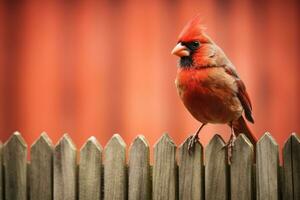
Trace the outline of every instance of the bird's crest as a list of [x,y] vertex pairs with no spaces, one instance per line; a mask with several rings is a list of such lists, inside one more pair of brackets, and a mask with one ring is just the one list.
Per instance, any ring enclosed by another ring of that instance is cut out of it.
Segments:
[[180,34],[178,40],[181,41],[190,41],[198,37],[202,34],[205,29],[206,31],[206,29],[201,23],[201,16],[199,14],[194,17],[194,18],[189,21]]

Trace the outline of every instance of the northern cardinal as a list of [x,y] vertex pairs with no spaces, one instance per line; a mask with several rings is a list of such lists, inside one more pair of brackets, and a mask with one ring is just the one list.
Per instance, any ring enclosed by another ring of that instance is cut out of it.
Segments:
[[243,113],[248,121],[255,123],[252,114],[252,107],[250,99],[243,82],[239,77],[235,68],[220,47],[216,45],[210,37],[206,34],[204,29],[200,22],[200,17],[196,15],[184,28],[179,36],[178,43],[172,51],[172,54],[180,57],[177,75],[175,82],[178,93],[184,104],[193,117],[202,123],[200,127],[197,131],[190,139],[188,147],[189,151],[193,150],[194,144],[199,140],[198,135],[202,128],[208,123],[217,124],[228,124],[231,128],[231,136],[227,145],[233,146],[237,134],[244,133],[254,145],[257,140],[248,127],[243,117]]

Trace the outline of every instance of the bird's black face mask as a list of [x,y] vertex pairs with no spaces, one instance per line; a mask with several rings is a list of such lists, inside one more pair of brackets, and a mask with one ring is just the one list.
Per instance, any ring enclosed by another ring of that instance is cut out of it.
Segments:
[[181,42],[181,44],[185,46],[189,49],[190,55],[188,56],[184,56],[180,58],[180,66],[183,67],[191,67],[193,63],[193,59],[192,57],[195,52],[200,46],[200,42],[198,41],[192,41],[190,42]]
[[187,67],[191,67],[193,63],[193,60],[191,55],[189,56],[184,56],[180,58],[179,63],[180,67],[186,68]]

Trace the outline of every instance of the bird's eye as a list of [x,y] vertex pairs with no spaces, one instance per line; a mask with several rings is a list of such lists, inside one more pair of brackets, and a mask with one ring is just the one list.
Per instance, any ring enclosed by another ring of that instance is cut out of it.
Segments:
[[192,48],[196,48],[195,49],[199,47],[199,45],[200,45],[198,41],[194,41],[190,44],[194,47]]
[[190,41],[192,42],[183,43],[192,51],[194,51],[198,49],[200,45],[200,42],[195,40],[196,41]]

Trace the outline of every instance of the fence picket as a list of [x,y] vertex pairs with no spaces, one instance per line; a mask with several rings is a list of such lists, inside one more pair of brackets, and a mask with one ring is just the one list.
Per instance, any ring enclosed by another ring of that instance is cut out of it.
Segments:
[[205,200],[228,200],[229,189],[228,182],[229,184],[228,177],[228,168],[226,151],[225,144],[223,140],[220,135],[215,135],[211,140],[208,145],[205,152]]
[[64,135],[54,148],[46,133],[42,133],[30,148],[31,158],[27,162],[27,146],[20,134],[16,131],[4,144],[0,143],[0,200],[36,200],[40,199],[47,200],[53,199],[58,200],[137,200],[141,199],[150,200],[204,200],[235,200],[239,199],[250,200],[277,200],[281,199],[290,200],[300,199],[300,138],[295,133],[290,136],[283,147],[283,166],[279,166],[279,156],[278,145],[269,133],[264,134],[256,145],[256,157],[254,154],[254,148],[245,135],[239,135],[234,145],[230,168],[228,162],[226,145],[219,135],[214,136],[205,149],[205,158],[203,154],[204,149],[201,144],[197,142],[193,154],[188,153],[188,138],[178,147],[178,167],[176,160],[176,146],[167,134],[163,135],[154,146],[154,165],[150,166],[150,148],[144,136],[138,136],[130,146],[129,153],[128,168],[126,161],[126,145],[119,135],[114,135],[107,144],[103,152],[103,165],[102,161],[102,148],[95,137],[90,137],[80,150],[80,160],[77,166],[77,151],[69,135]]
[[27,166],[26,168],[27,162],[27,145],[19,133],[15,132],[4,145],[3,152],[4,173],[5,185],[5,200],[26,200],[27,198]]
[[45,132],[40,137],[31,147],[30,156],[31,154],[31,161],[29,169],[30,179],[29,177],[30,189],[30,200],[41,200],[39,199],[47,200],[52,200],[53,178],[53,173],[52,169],[53,159],[53,146],[51,141]]
[[300,194],[299,190],[300,186],[300,138],[294,133],[289,137],[284,146],[283,151],[283,170],[284,174],[283,181],[284,181],[283,188],[283,199],[288,200],[300,199]]
[[150,163],[149,146],[145,138],[146,137],[139,135],[133,142],[130,149],[129,164],[129,170],[128,177],[129,175],[128,194],[129,200],[139,200],[141,199],[146,200],[150,200],[151,196],[151,192],[150,171]]
[[79,200],[100,200],[101,198],[101,186],[102,158],[101,160],[102,148],[101,146],[98,142],[95,137],[92,137],[88,139],[88,140],[83,146],[80,152],[79,176]]
[[[177,166],[175,156],[176,158],[176,146],[168,135],[165,133],[155,145],[154,150],[154,155],[153,178],[153,200],[164,200],[166,199],[171,200],[175,200],[177,195]],[[164,173],[160,172],[164,171]]]
[[3,186],[3,169],[2,165],[3,165],[2,157],[2,153],[3,145],[1,141],[0,142],[0,200],[3,200],[4,198],[4,194],[3,189],[4,191]]
[[76,162],[76,148],[71,139],[66,133],[60,140],[56,146],[54,152],[54,200],[76,200],[76,178],[77,172],[76,174],[77,169]]
[[106,146],[104,150],[104,159],[105,157],[104,164],[104,200],[125,200],[127,197],[126,170],[126,145],[122,138],[116,133],[110,140]]
[[279,199],[279,164],[278,145],[269,133],[265,133],[263,137],[258,141],[257,146],[257,151],[256,160],[257,158],[256,167],[257,167],[256,171],[257,183],[256,185],[257,189],[257,200],[275,200]]
[[231,165],[230,169],[231,181],[231,200],[237,200],[241,199],[246,200],[252,200],[253,198],[253,182],[252,184],[253,176],[253,166],[254,152],[253,147],[251,143],[244,134],[240,134],[235,142],[233,149],[233,153]]
[[202,145],[198,142],[196,143],[194,151],[191,155],[190,153],[189,155],[188,148],[189,139],[186,139],[184,143],[180,145],[179,150],[179,164],[178,162],[179,170],[178,168],[179,174],[179,200],[204,200],[204,182],[203,153],[203,149]]

